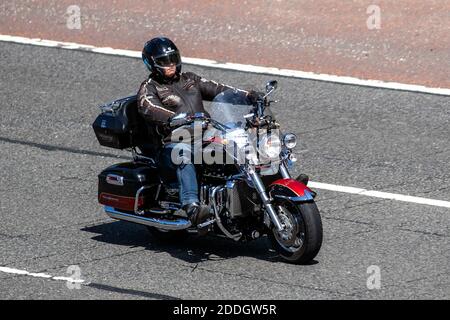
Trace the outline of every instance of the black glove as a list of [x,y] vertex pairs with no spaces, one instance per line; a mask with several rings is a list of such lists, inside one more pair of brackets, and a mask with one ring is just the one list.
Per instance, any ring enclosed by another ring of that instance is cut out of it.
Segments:
[[192,118],[191,115],[185,114],[186,113],[182,113],[174,115],[170,118],[169,119],[168,123],[171,128],[175,127],[179,127],[191,122]]
[[257,100],[263,97],[264,95],[263,93],[252,90],[249,90],[247,94],[247,98],[248,102],[252,104],[256,104]]

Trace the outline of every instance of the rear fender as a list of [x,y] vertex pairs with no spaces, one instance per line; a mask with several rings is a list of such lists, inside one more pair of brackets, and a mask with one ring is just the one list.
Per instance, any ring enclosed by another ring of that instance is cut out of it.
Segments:
[[294,179],[286,178],[288,179],[280,179],[273,182],[269,187],[269,193],[272,198],[286,199],[290,200],[294,202],[307,202],[312,201],[317,194],[301,182]]

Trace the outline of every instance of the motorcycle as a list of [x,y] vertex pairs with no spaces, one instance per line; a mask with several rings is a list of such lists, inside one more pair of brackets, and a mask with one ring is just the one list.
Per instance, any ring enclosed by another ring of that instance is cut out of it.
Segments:
[[[249,101],[239,91],[231,89],[221,93],[210,104],[208,113],[178,114],[170,120],[172,135],[187,128],[197,130],[199,137],[194,143],[194,153],[198,154],[195,145],[200,151],[200,161],[194,162],[196,166],[200,203],[209,208],[210,215],[206,221],[196,226],[192,225],[181,207],[179,200],[179,188],[175,173],[164,169],[159,164],[158,156],[161,145],[158,129],[147,124],[137,111],[136,96],[126,97],[101,106],[101,112],[93,124],[93,128],[100,145],[131,151],[133,160],[113,165],[103,170],[98,176],[98,202],[103,205],[107,215],[114,219],[145,225],[154,237],[165,240],[180,240],[190,234],[211,234],[242,242],[254,240],[267,235],[276,250],[285,261],[300,264],[308,263],[318,254],[322,243],[322,224],[319,211],[314,201],[316,195],[301,178],[293,179],[288,171],[296,161],[293,150],[298,140],[293,133],[280,133],[280,127],[270,109],[271,103],[270,97],[277,87],[277,81],[269,81],[266,85],[266,92],[255,101]],[[172,159],[177,160],[178,154]]]

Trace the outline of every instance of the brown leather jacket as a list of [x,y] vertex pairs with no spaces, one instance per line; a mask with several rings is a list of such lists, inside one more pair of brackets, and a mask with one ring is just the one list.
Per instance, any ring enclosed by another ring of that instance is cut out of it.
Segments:
[[[182,73],[173,81],[165,83],[159,82],[151,76],[145,81],[141,85],[137,95],[138,107],[139,113],[150,123],[158,126],[163,133],[164,138],[164,142],[170,142],[170,132],[167,128],[168,120],[175,115],[181,113],[193,114],[196,112],[206,112],[203,104],[203,100],[212,101],[215,96],[228,89],[235,89],[235,88],[209,80],[207,80],[191,72]],[[243,93],[248,94],[247,91],[241,90]]]

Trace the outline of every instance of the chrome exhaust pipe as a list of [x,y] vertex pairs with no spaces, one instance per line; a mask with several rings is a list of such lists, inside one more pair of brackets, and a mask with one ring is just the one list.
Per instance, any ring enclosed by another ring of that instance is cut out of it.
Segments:
[[169,220],[158,218],[147,217],[130,214],[119,211],[112,207],[105,206],[105,211],[108,216],[114,219],[118,220],[122,220],[144,225],[158,228],[166,230],[183,230],[191,227],[191,222],[186,219],[179,218],[175,220]]

